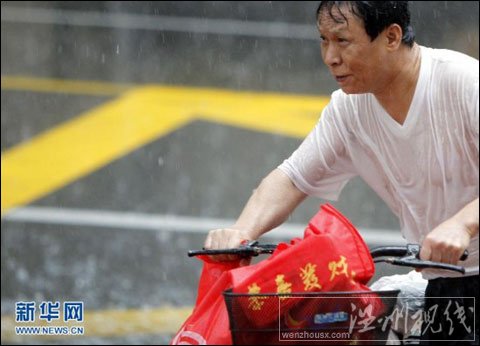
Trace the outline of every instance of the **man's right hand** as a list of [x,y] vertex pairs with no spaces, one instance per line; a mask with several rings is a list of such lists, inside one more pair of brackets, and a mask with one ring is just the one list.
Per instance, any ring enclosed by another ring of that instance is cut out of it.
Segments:
[[[218,249],[237,248],[245,241],[257,240],[265,233],[278,226],[286,220],[293,211],[307,196],[305,193],[299,190],[285,173],[276,167],[268,176],[264,178],[259,186],[253,192],[237,221],[229,228],[217,229],[210,231],[204,245],[204,249]],[[229,255],[218,255],[210,257],[215,261],[227,261],[238,260],[239,256]],[[245,260],[239,264],[244,264],[250,260]]]
[[[211,230],[208,235],[204,245],[204,249],[225,249],[236,248],[243,244],[245,241],[249,241],[253,240],[248,232],[241,230],[230,228],[219,229]],[[240,256],[232,255],[216,255],[214,256],[209,256],[212,260],[220,262],[225,261],[231,261],[238,260]],[[246,264],[250,260],[244,262],[241,264]]]

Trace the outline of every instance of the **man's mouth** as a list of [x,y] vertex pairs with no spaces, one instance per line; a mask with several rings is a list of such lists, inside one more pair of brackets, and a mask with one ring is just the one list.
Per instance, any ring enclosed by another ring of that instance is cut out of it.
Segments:
[[350,76],[348,75],[338,75],[336,76],[335,77],[335,78],[338,83],[342,83],[346,81],[346,79]]

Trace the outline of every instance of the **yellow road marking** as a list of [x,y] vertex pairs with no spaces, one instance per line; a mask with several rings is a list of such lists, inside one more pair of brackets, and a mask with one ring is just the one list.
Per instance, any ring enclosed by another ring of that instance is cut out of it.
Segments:
[[319,117],[321,111],[330,99],[326,97],[320,97],[286,94],[217,90],[211,89],[164,87],[157,87],[158,93],[164,95],[171,103],[182,105],[191,109],[192,114],[196,114],[196,119],[212,121],[223,124],[245,128],[253,130],[300,138],[304,137],[312,128]]
[[[304,137],[314,125],[321,111],[329,100],[325,97],[302,96],[283,94],[243,92],[198,88],[174,87],[147,85],[137,87],[123,94],[117,99],[102,105],[41,134],[2,153],[1,162],[1,208],[2,214],[13,207],[29,203],[54,191],[86,175],[144,145],[185,125],[196,118],[244,128],[295,137]],[[71,90],[80,91],[88,83],[70,81]],[[51,85],[45,89],[53,90],[59,85],[52,81]],[[36,85],[48,84],[47,80]]]
[[23,204],[45,195],[91,172],[149,142],[184,125],[191,118],[183,109],[167,105],[157,106],[158,97],[147,90],[138,89],[127,93],[123,97],[107,103],[74,119],[56,127],[24,143],[18,145],[2,154],[1,190],[1,205],[2,213],[9,208]]
[[116,95],[126,91],[135,86],[134,84],[119,84],[97,81],[77,81],[42,78],[35,78],[20,76],[1,76],[1,86],[2,90],[32,91],[37,92],[75,94],[105,96]]
[[173,307],[168,306],[160,308],[152,309],[105,310],[97,311],[85,311],[84,316],[84,322],[72,322],[64,323],[52,321],[51,323],[41,320],[36,316],[35,322],[21,323],[15,322],[15,317],[13,312],[12,315],[5,315],[1,317],[1,342],[17,342],[34,338],[37,339],[52,339],[61,337],[63,336],[17,336],[15,333],[15,326],[77,326],[84,327],[84,333],[83,337],[118,337],[135,334],[170,334],[172,335],[178,331],[181,325],[192,312],[192,307]]

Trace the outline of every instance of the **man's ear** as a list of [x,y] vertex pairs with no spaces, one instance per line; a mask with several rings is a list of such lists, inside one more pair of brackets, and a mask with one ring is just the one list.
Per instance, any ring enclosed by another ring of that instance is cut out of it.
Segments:
[[402,40],[403,32],[401,28],[398,24],[392,24],[384,30],[383,34],[385,42],[387,49],[392,50],[396,50],[400,47]]

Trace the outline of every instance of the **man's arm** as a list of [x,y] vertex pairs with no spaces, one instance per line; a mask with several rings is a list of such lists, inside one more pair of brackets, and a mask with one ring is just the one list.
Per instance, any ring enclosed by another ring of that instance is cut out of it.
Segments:
[[478,234],[479,226],[479,199],[477,198],[462,209],[458,213],[435,228],[427,235],[423,242],[420,257],[425,260],[455,264],[457,263],[461,255],[469,245],[472,238]]
[[[264,178],[259,186],[253,193],[236,222],[230,228],[224,229],[218,229],[210,231],[205,242],[205,248],[211,249],[230,248],[238,247],[243,240],[253,240],[258,238],[263,234],[278,226],[283,223],[297,206],[305,199],[307,195],[298,189],[292,182],[288,176],[279,169],[274,169],[268,176]],[[217,260],[232,260],[233,256],[218,256]]]

